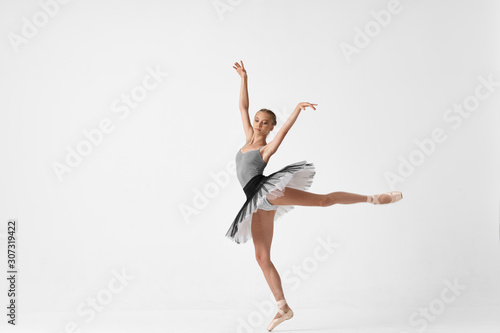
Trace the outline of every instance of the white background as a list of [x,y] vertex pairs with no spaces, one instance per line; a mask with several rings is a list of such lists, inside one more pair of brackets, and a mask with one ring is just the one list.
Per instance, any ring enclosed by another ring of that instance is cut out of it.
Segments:
[[[0,236],[2,277],[6,270],[6,229],[8,218],[19,220],[18,329],[61,333],[70,321],[83,331],[139,331],[147,324],[151,331],[237,331],[237,316],[246,319],[259,302],[270,299],[270,291],[255,259],[252,241],[239,245],[223,237],[246,198],[231,166],[245,139],[238,107],[240,79],[232,65],[242,59],[247,70],[251,120],[258,109],[267,107],[279,115],[275,134],[299,101],[319,104],[316,111],[304,110],[263,173],[268,174],[290,163],[303,160],[315,163],[317,173],[310,191],[323,194],[338,191],[372,194],[396,190],[403,192],[404,200],[393,205],[379,206],[364,204],[296,208],[276,222],[271,257],[281,275],[286,298],[296,313],[319,308],[346,314],[329,316],[322,329],[346,329],[365,321],[369,325],[418,332],[410,317],[419,309],[438,304],[447,280],[467,287],[430,323],[427,330],[456,323],[498,331],[500,303],[499,192],[499,112],[500,94],[498,1],[400,1],[397,14],[371,38],[371,42],[347,58],[342,49],[343,42],[355,47],[356,31],[376,22],[372,13],[387,9],[389,1],[300,1],[296,0],[198,1],[71,1],[64,5],[24,43],[14,46],[12,34],[22,37],[22,29],[42,8],[38,1],[0,1],[0,87],[2,94],[0,101]],[[87,139],[82,132],[95,130],[106,117],[115,125],[77,166],[58,177],[53,164],[66,164],[67,153]],[[91,319],[76,312],[90,297],[103,296],[115,272],[124,271],[134,278]],[[141,85],[150,68],[169,74],[125,116],[112,105]],[[443,118],[454,105],[472,100],[482,77],[497,82],[484,100],[459,123]],[[327,238],[340,245],[325,261],[318,261],[314,250]],[[446,139],[425,155],[417,142],[429,141],[437,128]],[[397,175],[411,155],[415,162],[414,169],[391,184],[387,174]],[[1,278],[2,327],[6,327],[7,283]],[[289,329],[315,329],[315,318],[298,328],[287,322]],[[389,314],[378,321],[365,319],[383,309]],[[192,316],[183,325],[178,316],[181,310]],[[219,311],[220,321],[207,314],[204,310]],[[217,174],[228,182],[217,184],[212,175]],[[275,314],[263,317],[262,329]],[[309,274],[301,275],[292,272],[294,266]],[[204,206],[195,206],[201,196],[206,198]]]

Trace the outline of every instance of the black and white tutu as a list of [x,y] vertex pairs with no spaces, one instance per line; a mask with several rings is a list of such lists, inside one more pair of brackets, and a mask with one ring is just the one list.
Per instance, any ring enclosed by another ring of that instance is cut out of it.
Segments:
[[[308,190],[312,184],[315,173],[315,168],[313,163],[308,163],[304,161],[294,163],[290,164],[277,171],[266,176],[262,174],[258,174],[249,180],[243,189],[247,198],[227,232],[226,236],[239,244],[244,243],[252,238],[251,229],[252,216],[263,203],[266,197],[271,200],[284,195],[283,190],[286,187],[302,190]],[[278,219],[286,213],[292,210],[295,206],[289,206],[279,205],[275,215],[274,220]]]

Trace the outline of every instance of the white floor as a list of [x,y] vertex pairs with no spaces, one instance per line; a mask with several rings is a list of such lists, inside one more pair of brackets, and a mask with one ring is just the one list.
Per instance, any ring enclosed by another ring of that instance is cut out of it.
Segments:
[[[215,332],[219,333],[228,332],[238,333],[267,332],[266,328],[273,317],[253,309],[243,310],[214,310],[129,312],[105,312],[97,313],[94,319],[88,322],[76,314],[47,312],[26,314],[19,319],[15,329],[2,323],[2,332],[49,332],[53,333],[118,332]],[[415,309],[406,310],[380,310],[308,309],[294,308],[294,318],[279,325],[273,332],[313,332],[317,333],[336,332],[342,333],[346,332],[415,333],[429,332],[464,333],[500,333],[500,307],[488,308],[448,308],[424,328],[422,318],[419,325],[411,324],[409,318]]]

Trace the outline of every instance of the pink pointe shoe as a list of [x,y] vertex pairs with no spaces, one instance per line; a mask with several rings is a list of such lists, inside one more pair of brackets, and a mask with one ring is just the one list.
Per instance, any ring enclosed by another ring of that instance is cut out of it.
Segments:
[[[402,193],[398,191],[391,191],[393,192],[389,192],[380,194],[369,195],[367,199],[367,202],[374,204],[385,204],[397,202],[403,198]],[[383,194],[387,194],[391,196],[391,201],[387,203],[382,203],[379,201],[379,197]]]
[[285,300],[279,300],[281,301],[277,301],[278,307],[278,312],[282,315],[278,318],[273,319],[267,329],[268,331],[272,331],[275,327],[284,321],[292,318],[294,314],[292,310],[290,308],[289,311],[285,313],[281,308],[282,308],[287,304]]

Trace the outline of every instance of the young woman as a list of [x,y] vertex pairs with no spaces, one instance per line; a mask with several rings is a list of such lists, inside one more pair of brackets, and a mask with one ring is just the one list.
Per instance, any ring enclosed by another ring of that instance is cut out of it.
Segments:
[[336,204],[349,204],[367,202],[374,204],[387,204],[402,200],[402,193],[395,191],[381,194],[365,195],[346,192],[334,192],[327,194],[317,194],[306,191],[311,186],[315,172],[314,164],[303,161],[290,164],[267,176],[263,176],[263,171],[272,155],[276,153],[284,138],[298,117],[301,111],[309,107],[316,111],[315,104],[304,102],[298,105],[271,142],[266,143],[266,138],[277,124],[275,114],[267,109],[262,109],[257,112],[254,118],[253,125],[250,121],[248,112],[249,102],[247,87],[247,73],[241,60],[241,65],[237,61],[233,66],[241,78],[240,99],[239,106],[246,138],[246,144],[237,152],[236,159],[237,176],[247,198],[226,234],[227,237],[238,243],[244,243],[253,237],[256,259],[264,274],[266,280],[278,304],[278,312],[268,327],[269,331],[285,320],[292,318],[293,312],[286,302],[283,291],[279,274],[270,259],[270,251],[273,234],[274,221],[292,209],[294,205],[326,207]]

